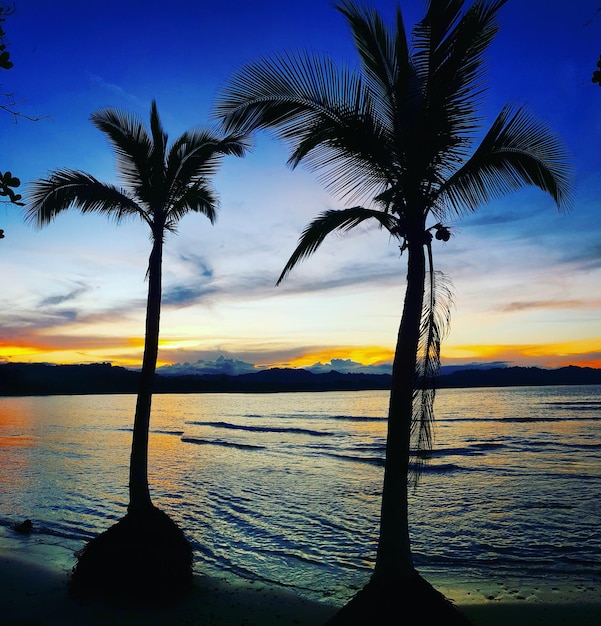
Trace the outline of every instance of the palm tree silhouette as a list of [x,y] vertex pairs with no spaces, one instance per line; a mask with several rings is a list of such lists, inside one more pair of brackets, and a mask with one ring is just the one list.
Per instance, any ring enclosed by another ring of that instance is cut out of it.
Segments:
[[218,200],[210,182],[225,155],[243,156],[249,144],[242,135],[219,136],[208,130],[187,131],[168,147],[168,136],[163,129],[154,100],[150,112],[150,134],[138,117],[112,108],[100,110],[91,115],[91,122],[107,136],[117,154],[117,166],[123,188],[101,182],[88,173],[66,169],[57,170],[32,184],[27,194],[25,219],[41,227],[53,221],[59,213],[73,207],[84,213],[101,213],[117,221],[138,217],[150,227],[152,246],[147,269],[148,289],[144,351],[135,412],[130,463],[128,513],[121,521],[88,543],[80,555],[72,577],[72,591],[86,595],[96,591],[156,598],[190,585],[192,570],[192,553],[187,541],[177,526],[152,504],[148,482],[148,448],[152,393],[158,351],[162,282],[162,256],[166,233],[175,232],[181,218],[189,212],[203,213],[213,223],[216,217]]
[[318,173],[328,189],[356,206],[323,212],[305,228],[277,283],[299,262],[315,252],[330,232],[344,232],[370,220],[387,231],[407,257],[407,285],[393,364],[379,540],[374,570],[369,584],[334,617],[331,624],[391,623],[387,613],[402,596],[414,602],[425,593],[422,609],[433,611],[436,605],[449,612],[440,623],[449,624],[464,618],[415,571],[410,548],[407,500],[412,454],[430,445],[435,380],[439,365],[440,342],[448,316],[449,288],[432,267],[432,239],[447,241],[451,234],[446,220],[473,211],[488,201],[531,184],[550,194],[560,210],[570,203],[571,179],[568,155],[560,140],[522,107],[505,106],[484,136],[480,134],[479,102],[484,90],[485,52],[497,31],[496,17],[505,0],[477,0],[465,8],[463,0],[429,0],[423,19],[415,25],[410,47],[399,8],[394,25],[388,26],[377,11],[346,0],[335,4],[349,25],[359,58],[358,70],[337,66],[331,58],[310,53],[287,53],[249,63],[232,76],[217,99],[215,110],[227,132],[249,132],[268,128],[290,146],[289,165],[294,168],[302,162]]

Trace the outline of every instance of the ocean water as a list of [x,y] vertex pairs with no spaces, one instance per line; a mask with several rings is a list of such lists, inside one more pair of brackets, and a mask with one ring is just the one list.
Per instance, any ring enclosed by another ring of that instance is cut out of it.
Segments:
[[[290,587],[311,598],[343,600],[368,581],[375,559],[385,442],[388,393],[380,391],[311,393],[158,395],[154,397],[150,445],[150,483],[154,501],[183,527],[195,549],[195,569],[206,574],[257,579]],[[509,578],[600,589],[601,575],[601,386],[442,389],[437,393],[434,449],[410,502],[411,537],[416,566],[430,580],[500,581]],[[61,545],[74,551],[126,513],[128,465],[135,397],[128,395],[0,398],[0,532],[14,541]],[[36,533],[23,539],[12,531],[13,524],[31,518]]]

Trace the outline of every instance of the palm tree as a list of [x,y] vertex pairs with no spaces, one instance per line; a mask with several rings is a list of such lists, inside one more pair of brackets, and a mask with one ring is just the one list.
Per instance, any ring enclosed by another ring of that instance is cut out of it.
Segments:
[[[332,623],[388,623],[386,602],[398,600],[405,591],[411,600],[434,591],[416,572],[411,555],[408,516],[408,483],[413,452],[429,445],[433,414],[434,382],[438,369],[441,336],[449,316],[445,304],[449,291],[432,268],[432,235],[443,241],[450,239],[448,220],[475,210],[488,201],[531,184],[550,194],[559,208],[568,207],[571,189],[567,152],[559,139],[521,107],[505,105],[486,134],[482,133],[478,106],[484,90],[485,52],[498,30],[496,16],[506,0],[476,0],[467,8],[462,0],[429,0],[423,18],[415,25],[410,48],[399,7],[394,25],[388,26],[376,10],[364,8],[350,0],[340,0],[336,5],[350,28],[359,59],[359,68],[337,67],[331,58],[310,53],[289,53],[252,62],[233,75],[218,98],[215,109],[228,133],[269,129],[290,146],[289,165],[293,168],[302,162],[318,173],[328,189],[355,206],[323,212],[305,228],[279,279],[278,283],[301,261],[315,252],[330,232],[344,232],[369,221],[386,230],[407,256],[407,285],[393,364],[379,540],[374,570],[369,584],[337,614]],[[373,612],[378,604],[382,621]]]
[[138,117],[112,108],[100,110],[91,115],[91,122],[107,136],[117,155],[117,166],[123,188],[99,181],[88,173],[66,169],[57,170],[32,184],[27,196],[24,218],[40,227],[49,224],[60,213],[72,207],[78,208],[82,213],[101,213],[117,221],[138,217],[150,228],[152,245],[147,270],[148,288],[144,351],[135,412],[129,474],[129,503],[127,515],[115,525],[88,543],[80,555],[72,577],[72,591],[83,594],[96,590],[127,595],[131,593],[156,597],[190,584],[192,569],[192,552],[186,539],[173,522],[152,504],[148,482],[148,447],[152,392],[158,352],[162,281],[162,257],[166,233],[175,232],[180,219],[189,212],[202,213],[215,222],[218,200],[210,182],[225,155],[242,156],[249,145],[242,135],[219,136],[209,130],[195,130],[184,133],[170,147],[154,101],[151,106],[149,133]]

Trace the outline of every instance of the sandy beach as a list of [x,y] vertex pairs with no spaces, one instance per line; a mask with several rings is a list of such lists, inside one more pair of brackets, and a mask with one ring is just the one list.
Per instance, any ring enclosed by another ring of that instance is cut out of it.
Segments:
[[[335,603],[310,601],[284,589],[262,583],[196,575],[194,588],[188,597],[176,603],[158,607],[135,607],[95,602],[80,602],[67,597],[67,580],[73,558],[62,546],[34,543],[23,550],[16,550],[18,543],[5,537],[0,544],[0,626],[119,626],[189,625],[200,624],[208,626],[319,626],[338,610]],[[437,587],[452,599],[477,626],[599,626],[601,622],[601,599],[598,589],[582,587],[569,590],[532,588],[528,590],[488,584],[480,587],[459,586]]]

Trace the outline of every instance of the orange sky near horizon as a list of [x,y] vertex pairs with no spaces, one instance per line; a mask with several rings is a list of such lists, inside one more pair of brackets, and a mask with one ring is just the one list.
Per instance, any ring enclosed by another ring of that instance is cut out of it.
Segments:
[[[535,366],[554,368],[572,365],[583,367],[601,368],[601,337],[595,340],[577,341],[569,343],[526,345],[449,345],[442,348],[442,365],[458,365],[474,363],[502,362],[508,365]],[[109,362],[117,366],[136,368],[140,366],[144,338],[133,338],[122,344],[100,340],[89,342],[80,339],[77,346],[57,345],[52,341],[42,344],[0,342],[0,362],[44,362],[58,364],[74,364],[98,362]],[[328,364],[334,359],[347,360],[367,366],[391,363],[394,355],[393,350],[378,346],[333,346],[319,350],[306,350],[288,359],[275,358],[268,353],[257,351],[255,359],[248,361],[262,368],[282,367],[303,368],[319,363]],[[158,366],[171,365],[181,361],[180,355],[172,356],[172,347],[169,341],[160,341]]]

